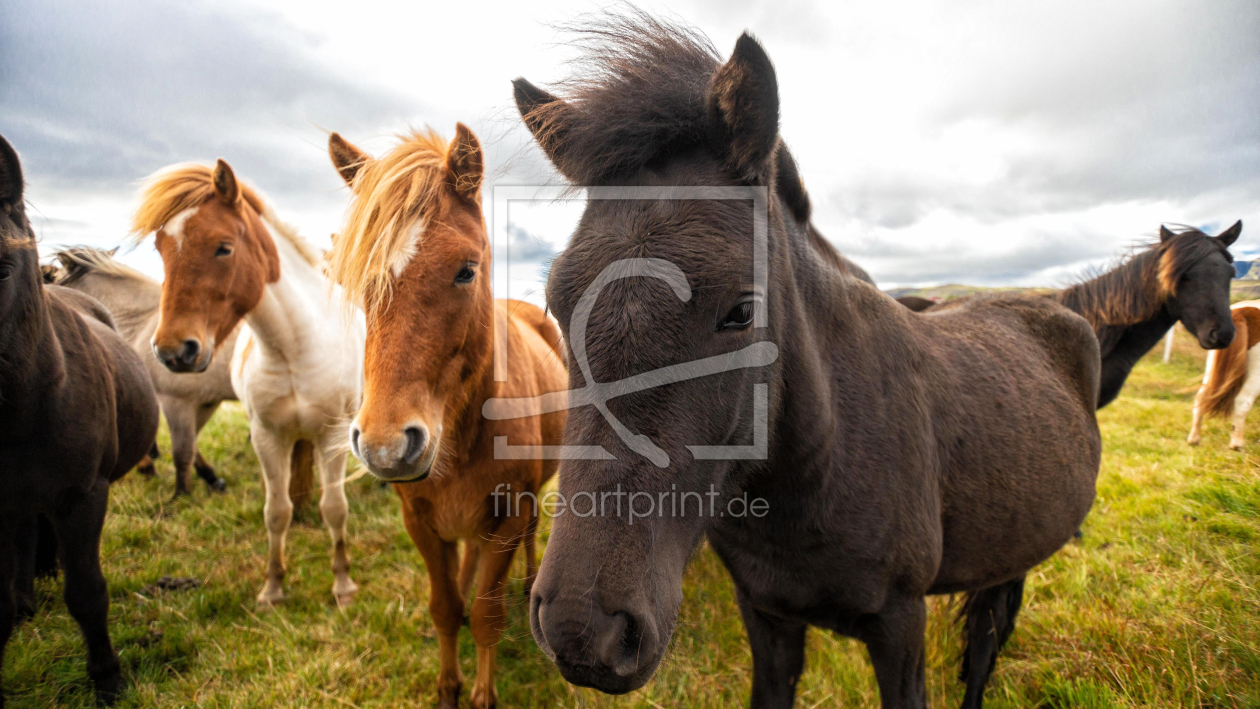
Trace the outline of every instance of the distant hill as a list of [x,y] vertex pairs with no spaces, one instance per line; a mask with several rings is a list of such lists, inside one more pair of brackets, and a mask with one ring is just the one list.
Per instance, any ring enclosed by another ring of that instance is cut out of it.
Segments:
[[885,291],[894,298],[914,296],[940,301],[948,300],[960,297],[984,293],[1050,293],[1053,289],[1041,288],[999,287],[985,287],[955,284],[919,288],[915,287],[898,288]]

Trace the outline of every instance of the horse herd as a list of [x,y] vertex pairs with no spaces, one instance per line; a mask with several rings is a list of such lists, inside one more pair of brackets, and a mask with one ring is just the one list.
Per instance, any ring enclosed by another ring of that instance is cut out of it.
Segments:
[[[111,482],[142,461],[153,445],[161,407],[170,427],[178,495],[190,493],[190,466],[215,491],[225,485],[196,448],[197,433],[224,400],[240,398],[264,477],[269,558],[257,603],[271,606],[284,598],[285,540],[296,500],[314,493],[331,538],[334,599],[343,606],[353,601],[344,482],[347,450],[398,493],[407,531],[424,559],[439,644],[438,706],[455,708],[463,686],[456,641],[466,610],[477,653],[471,707],[495,706],[496,646],[505,628],[504,584],[517,546],[525,549],[530,625],[539,647],[570,682],[620,694],[646,684],[665,654],[677,619],[684,567],[705,538],[731,573],[752,651],[752,707],[791,707],[803,665],[806,626],[823,627],[866,643],[884,707],[925,707],[924,640],[927,595],[965,593],[964,707],[976,707],[1021,605],[1025,574],[1072,538],[1092,505],[1102,446],[1094,411],[1114,399],[1137,360],[1178,320],[1216,357],[1196,405],[1194,442],[1200,415],[1260,390],[1246,374],[1249,348],[1260,339],[1260,309],[1230,311],[1231,245],[1242,223],[1217,236],[1161,228],[1160,239],[1112,270],[1049,297],[978,296],[940,304],[895,302],[818,233],[795,161],[780,137],[775,70],[760,44],[745,33],[725,60],[700,33],[637,15],[607,20],[592,32],[588,60],[557,96],[518,78],[513,91],[522,119],[556,169],[575,186],[652,188],[657,198],[590,199],[569,244],[550,267],[545,298],[554,319],[533,304],[492,299],[489,245],[482,210],[483,153],[477,138],[461,123],[449,143],[431,131],[409,134],[384,155],[369,156],[333,132],[329,156],[353,195],[344,225],[327,256],[307,243],[227,163],[174,165],[147,179],[133,221],[134,239],[153,238],[166,272],[160,285],[93,249],[64,250],[49,285],[43,281],[16,151],[0,138],[0,637],[0,653],[16,621],[34,613],[33,577],[59,560],[67,605],[87,641],[89,673],[101,702],[115,699],[123,682],[107,629],[108,596],[97,556]],[[763,268],[753,268],[756,199],[667,198],[695,186],[756,188],[764,201]],[[541,569],[534,559],[542,488],[559,470],[557,494],[573,502],[573,514],[556,515]],[[723,514],[735,499],[758,500],[762,514]],[[516,415],[489,415],[503,401],[517,406]]]

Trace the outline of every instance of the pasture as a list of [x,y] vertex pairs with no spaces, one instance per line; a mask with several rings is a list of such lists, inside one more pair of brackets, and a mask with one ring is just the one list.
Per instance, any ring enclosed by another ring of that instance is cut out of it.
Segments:
[[[344,613],[332,605],[328,536],[311,508],[289,534],[288,598],[276,610],[260,611],[253,600],[263,581],[267,550],[260,471],[240,405],[232,404],[214,419],[200,438],[203,451],[229,483],[227,494],[211,496],[199,482],[191,501],[170,502],[173,486],[169,455],[159,461],[156,480],[132,473],[114,486],[102,544],[102,561],[112,600],[110,629],[124,669],[123,707],[430,707],[435,701],[438,641],[428,614],[424,565],[403,528],[397,497],[367,476],[350,482],[350,554],[360,594]],[[986,694],[989,707],[1260,707],[1260,438],[1242,454],[1227,450],[1228,431],[1219,419],[1208,423],[1200,448],[1185,445],[1194,385],[1202,374],[1204,354],[1182,330],[1170,365],[1161,363],[1159,346],[1138,365],[1117,402],[1098,413],[1105,447],[1096,503],[1078,539],[1029,574],[1023,613]],[[646,688],[620,698],[569,686],[537,648],[529,632],[518,556],[509,588],[509,628],[500,646],[499,697],[503,707],[733,707],[747,703],[752,662],[727,575],[712,552],[702,547],[688,570],[678,628],[665,664]],[[40,614],[15,632],[2,671],[11,707],[94,706],[79,633],[60,598],[60,580],[39,582]],[[807,664],[796,707],[878,706],[873,675],[861,644],[810,628]],[[956,677],[961,641],[956,602],[941,597],[931,605],[926,653],[931,706],[956,706],[963,694]],[[200,579],[203,585],[187,590],[155,590],[149,585],[167,575]],[[474,670],[471,636],[460,634],[466,698]]]

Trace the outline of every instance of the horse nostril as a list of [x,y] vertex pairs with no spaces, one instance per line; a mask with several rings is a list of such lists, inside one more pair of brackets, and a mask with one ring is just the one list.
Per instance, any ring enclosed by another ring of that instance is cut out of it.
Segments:
[[356,456],[361,457],[360,440],[361,430],[356,424],[351,431],[351,437],[352,449]]
[[417,462],[427,446],[427,432],[424,428],[412,426],[405,429],[405,433],[407,440],[407,447],[403,459],[406,464],[411,465]]
[[611,616],[611,622],[604,630],[596,649],[599,660],[617,675],[624,678],[633,675],[637,669],[642,647],[643,635],[640,625],[629,612],[619,611]]
[[200,353],[200,342],[194,339],[188,339],[183,342],[183,346],[179,358],[183,364],[190,365],[195,363]]

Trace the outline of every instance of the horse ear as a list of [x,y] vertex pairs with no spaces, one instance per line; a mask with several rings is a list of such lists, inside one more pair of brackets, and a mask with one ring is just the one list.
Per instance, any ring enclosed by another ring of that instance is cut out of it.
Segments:
[[216,193],[223,202],[229,205],[234,205],[239,197],[239,186],[232,169],[225,160],[219,158],[213,171],[212,182]]
[[776,74],[769,58],[764,49],[748,32],[741,35],[729,60],[716,71],[709,86],[707,103],[710,119],[717,128],[721,141],[725,143],[729,161],[736,169],[746,173],[759,173],[775,150],[778,141],[779,103]]
[[1176,235],[1165,226],[1161,224],[1159,234],[1161,243],[1166,242],[1171,239]]
[[1238,220],[1234,225],[1216,237],[1218,239],[1227,247],[1231,245],[1237,240],[1241,233],[1242,227],[1242,221]]
[[353,188],[353,181],[357,174],[371,159],[368,155],[344,139],[336,131],[329,134],[329,155],[334,166],[347,184]]
[[544,90],[535,86],[524,78],[518,78],[513,81],[515,103],[523,120],[542,150],[557,169],[568,178],[572,174],[566,169],[563,145],[568,132],[573,113],[572,107],[568,103]]
[[0,202],[7,204],[20,204],[23,198],[24,184],[20,161],[17,152],[4,137],[0,135]]
[[451,183],[457,193],[464,198],[473,201],[477,200],[483,176],[483,154],[478,140],[471,130],[462,123],[457,123],[455,136],[448,150],[447,166]]

